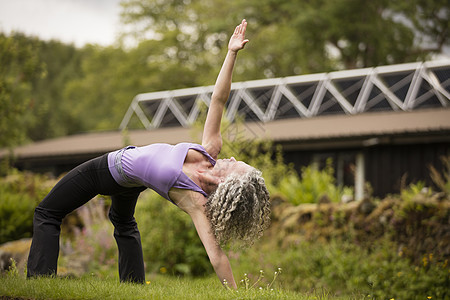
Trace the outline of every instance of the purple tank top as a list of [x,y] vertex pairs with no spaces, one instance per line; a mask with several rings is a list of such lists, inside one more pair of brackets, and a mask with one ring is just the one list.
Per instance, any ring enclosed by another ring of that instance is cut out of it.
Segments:
[[212,165],[215,165],[215,161],[206,151],[202,145],[191,143],[182,143],[175,145],[157,143],[141,147],[128,147],[112,152],[108,154],[108,163],[109,169],[113,177],[118,184],[126,187],[141,186],[145,186],[154,190],[159,194],[168,200],[173,202],[169,197],[168,193],[172,187],[191,190],[202,193],[205,197],[209,196],[181,170],[189,149],[193,149],[201,153],[206,156]]

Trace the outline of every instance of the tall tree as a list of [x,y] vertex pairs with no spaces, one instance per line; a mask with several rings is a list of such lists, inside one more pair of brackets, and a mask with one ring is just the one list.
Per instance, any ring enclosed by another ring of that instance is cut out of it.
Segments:
[[81,129],[83,121],[81,117],[73,113],[73,103],[64,98],[63,91],[67,83],[82,77],[81,63],[86,55],[86,51],[67,44],[52,40],[53,41],[40,41],[39,46],[34,50],[40,62],[46,66],[46,76],[43,78],[37,78],[33,81],[32,90],[33,88],[34,105],[27,112],[26,116],[29,121],[28,123],[27,134],[32,140],[38,140],[71,134],[77,132]]
[[30,43],[24,47],[23,40],[28,39],[22,34],[15,33],[8,37],[0,32],[0,132],[0,147],[12,147],[24,141],[26,137],[27,120],[24,116],[28,109],[33,106],[32,81],[36,79],[44,76],[44,66],[39,60],[35,50],[39,43],[38,39],[32,39]]
[[[284,76],[316,72],[408,62],[425,59],[431,53],[439,52],[444,45],[448,45],[448,5],[442,0],[391,1],[387,0],[368,1],[352,0],[237,0],[233,1],[179,0],[162,1],[152,0],[128,0],[122,2],[123,7],[122,18],[124,23],[134,25],[134,33],[141,37],[153,37],[159,41],[167,43],[166,51],[175,53],[177,59],[184,58],[197,66],[207,63],[216,64],[215,58],[218,50],[223,48],[230,27],[237,19],[246,17],[249,22],[250,54],[243,57],[236,77],[249,79]],[[437,47],[429,48],[418,40],[417,36],[434,41]]]
[[393,13],[404,22],[410,28],[414,31],[416,42],[419,46],[418,51],[425,54],[430,53],[441,53],[444,47],[449,46],[450,40],[450,6],[448,0],[415,0],[407,1],[395,0],[390,2]]

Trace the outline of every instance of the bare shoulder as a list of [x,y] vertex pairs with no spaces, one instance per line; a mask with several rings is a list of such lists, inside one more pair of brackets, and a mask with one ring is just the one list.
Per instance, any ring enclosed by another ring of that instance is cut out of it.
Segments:
[[194,149],[189,149],[186,156],[185,161],[185,163],[196,163],[200,162],[204,160],[204,155],[200,152]]
[[[185,159],[185,163],[198,163],[205,162],[209,163],[209,161],[207,157],[199,151],[198,151],[194,149],[189,149]],[[210,147],[206,147],[204,146],[205,149],[208,154],[215,159],[217,159],[218,150]]]

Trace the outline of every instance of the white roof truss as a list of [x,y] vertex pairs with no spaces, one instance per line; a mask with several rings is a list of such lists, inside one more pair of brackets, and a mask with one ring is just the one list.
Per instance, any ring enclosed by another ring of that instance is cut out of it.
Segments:
[[[450,60],[437,61],[423,62],[334,72],[250,81],[233,83],[226,114],[227,118],[232,121],[237,115],[241,115],[245,121],[253,121],[266,122],[279,119],[292,118],[308,118],[329,114],[345,114],[352,115],[372,111],[407,111],[430,107],[450,107]],[[121,129],[127,127],[134,114],[146,129],[173,126],[189,127],[197,118],[202,104],[210,105],[213,86],[205,86],[183,89],[139,94],[135,96],[120,125]]]

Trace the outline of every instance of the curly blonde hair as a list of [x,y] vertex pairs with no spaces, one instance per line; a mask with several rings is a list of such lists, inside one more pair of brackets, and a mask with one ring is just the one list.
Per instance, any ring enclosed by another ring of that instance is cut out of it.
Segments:
[[262,236],[264,230],[269,226],[270,220],[270,209],[269,194],[260,170],[254,169],[242,175],[232,174],[227,177],[224,182],[220,183],[215,191],[209,197],[205,206],[207,215],[210,220],[213,232],[219,245],[223,245],[232,240],[242,241],[244,246],[250,246],[256,240]]

